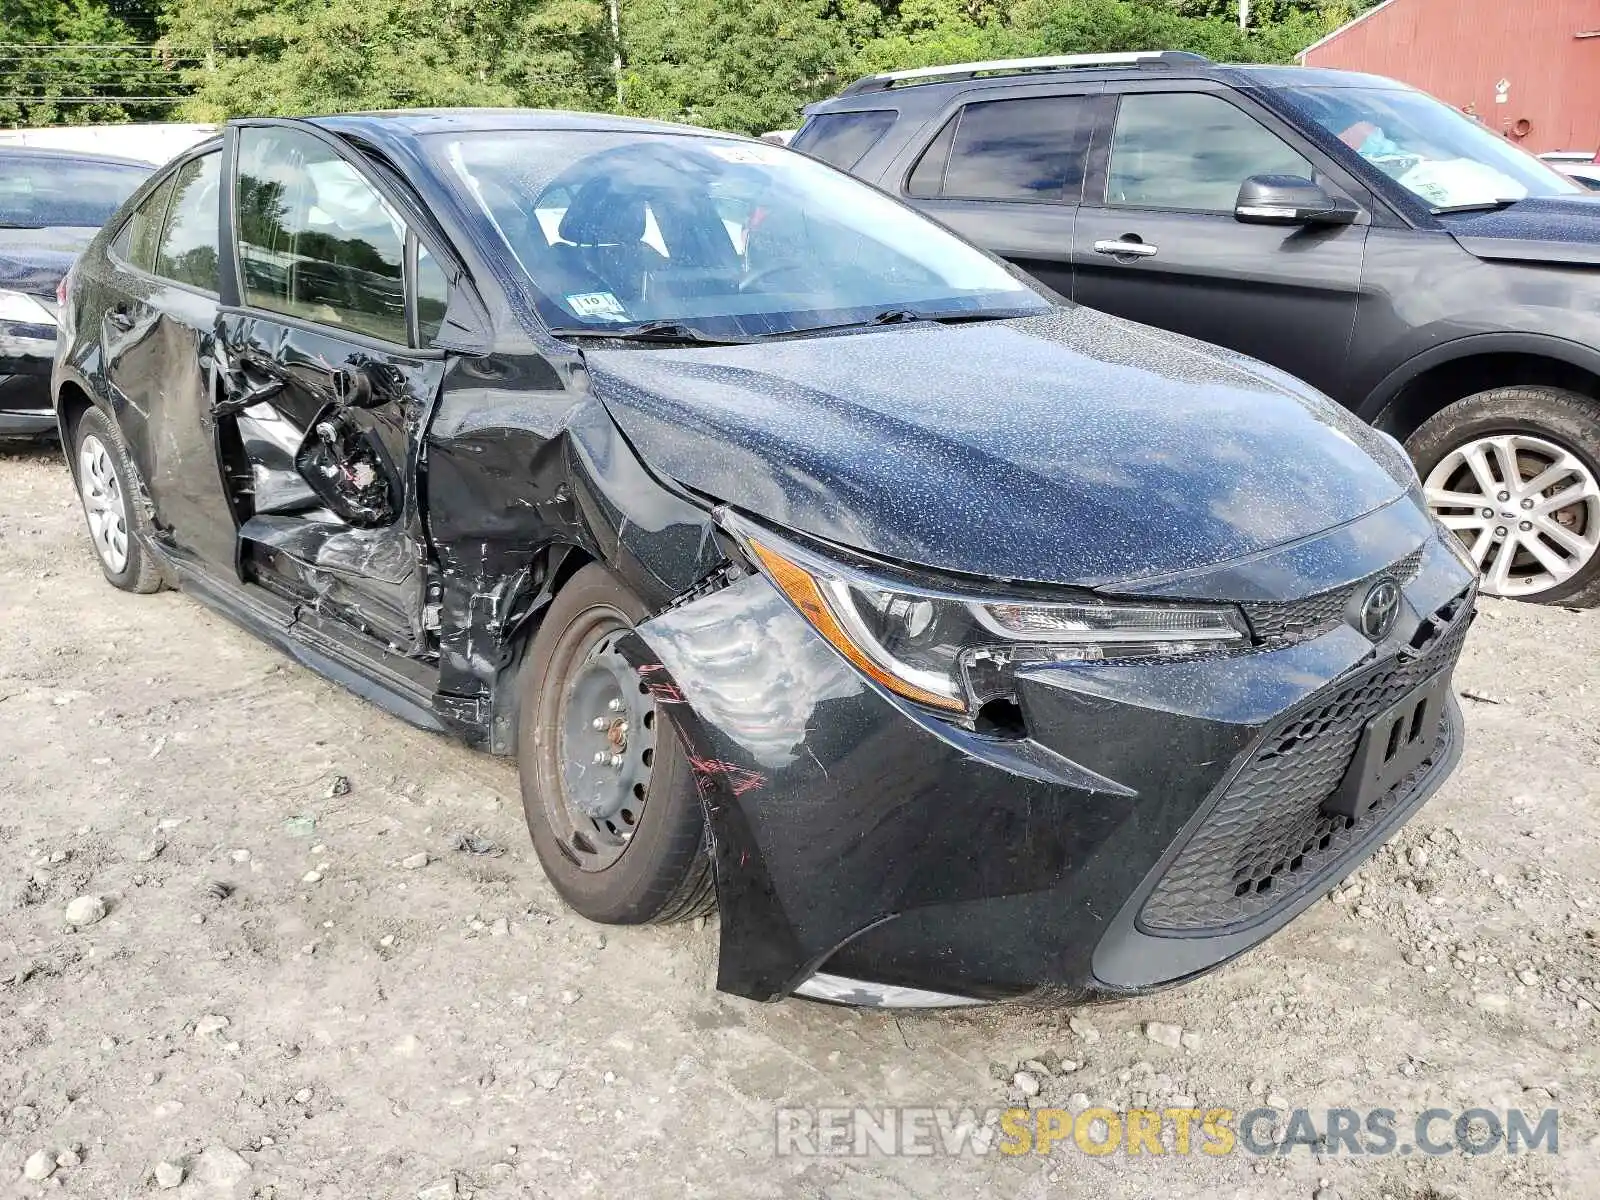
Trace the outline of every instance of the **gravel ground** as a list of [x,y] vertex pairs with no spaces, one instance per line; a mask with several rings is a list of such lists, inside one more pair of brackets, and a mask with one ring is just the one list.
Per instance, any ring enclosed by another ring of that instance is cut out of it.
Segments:
[[[1484,1198],[1600,1195],[1595,1034],[1600,936],[1594,616],[1487,602],[1458,677],[1471,730],[1465,763],[1453,780],[1356,880],[1243,961],[1173,994],[1088,1010],[996,1010],[899,1017],[792,1002],[760,1006],[712,990],[714,927],[601,930],[563,910],[530,853],[511,766],[394,721],[176,593],[127,597],[102,582],[58,456],[43,451],[0,458],[0,1189],[104,1198],[147,1195],[354,1198],[540,1197],[1197,1197]],[[1049,1155],[778,1156],[777,1107],[1182,1105],[1311,1109],[1387,1107],[1408,1121],[1426,1108],[1561,1109],[1560,1153],[1353,1157],[1347,1153],[1087,1156],[1068,1144]],[[68,905],[84,895],[103,899],[105,917],[74,929]],[[498,857],[451,848],[463,832],[506,847]]]

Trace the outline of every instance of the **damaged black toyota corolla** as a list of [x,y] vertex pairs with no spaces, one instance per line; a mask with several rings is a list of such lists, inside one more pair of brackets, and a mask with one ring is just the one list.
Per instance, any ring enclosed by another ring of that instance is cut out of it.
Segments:
[[721,909],[720,987],[742,995],[906,1004],[1123,994],[1185,979],[1254,946],[1351,870],[1437,787],[1460,755],[1461,723],[1449,680],[1473,611],[1475,573],[1427,515],[1408,462],[1394,446],[1303,386],[1253,361],[1068,305],[885,195],[800,155],[744,139],[640,121],[539,112],[435,112],[239,122],[160,172],[108,226],[69,277],[54,383],[61,429],[105,574],[132,592],[174,583],[401,717],[517,758],[534,845],[560,894],[595,921],[646,923]]

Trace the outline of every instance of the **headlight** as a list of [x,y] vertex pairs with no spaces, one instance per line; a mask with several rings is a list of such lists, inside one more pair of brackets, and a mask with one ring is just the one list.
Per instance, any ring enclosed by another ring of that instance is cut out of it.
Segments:
[[1089,600],[1059,603],[968,595],[905,585],[829,559],[726,513],[722,520],[768,577],[834,649],[870,678],[906,699],[950,714],[971,714],[988,701],[1011,693],[1014,667],[1042,663],[1164,658],[1198,654],[1248,642],[1242,617],[1232,608],[1111,604]]
[[0,320],[22,324],[56,326],[57,322],[54,314],[40,299],[26,293],[0,289]]

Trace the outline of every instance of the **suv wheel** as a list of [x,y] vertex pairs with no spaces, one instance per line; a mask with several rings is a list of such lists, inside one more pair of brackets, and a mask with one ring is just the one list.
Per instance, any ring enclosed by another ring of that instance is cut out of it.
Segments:
[[707,850],[703,809],[687,754],[636,671],[617,650],[617,642],[647,613],[646,606],[599,564],[583,567],[558,593],[540,624],[523,667],[517,754],[525,813],[537,854],[554,887],[571,907],[592,921],[616,924],[666,923],[704,915],[715,907],[713,872]]
[[107,580],[121,590],[146,594],[159,590],[163,582],[161,572],[140,537],[147,527],[134,485],[134,469],[116,424],[102,411],[93,407],[82,415],[74,431],[73,455],[78,488],[93,547]]
[[1427,503],[1435,515],[1462,540],[1483,573],[1483,592],[1496,596],[1585,607],[1600,603],[1600,412],[1588,398],[1549,386],[1517,386],[1491,390],[1462,399],[1431,417],[1406,441],[1423,481]]

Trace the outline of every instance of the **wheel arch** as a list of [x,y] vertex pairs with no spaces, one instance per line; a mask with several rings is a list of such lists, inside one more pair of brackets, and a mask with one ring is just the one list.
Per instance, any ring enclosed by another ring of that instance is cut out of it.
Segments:
[[56,394],[56,417],[61,446],[76,480],[76,466],[72,449],[72,439],[77,426],[84,414],[92,408],[99,407],[88,389],[75,380],[69,378],[61,383]]
[[1535,334],[1508,333],[1475,335],[1450,341],[1418,354],[1389,374],[1356,410],[1359,416],[1403,441],[1433,415],[1457,400],[1501,386],[1556,386],[1600,402],[1600,351],[1567,339]]

